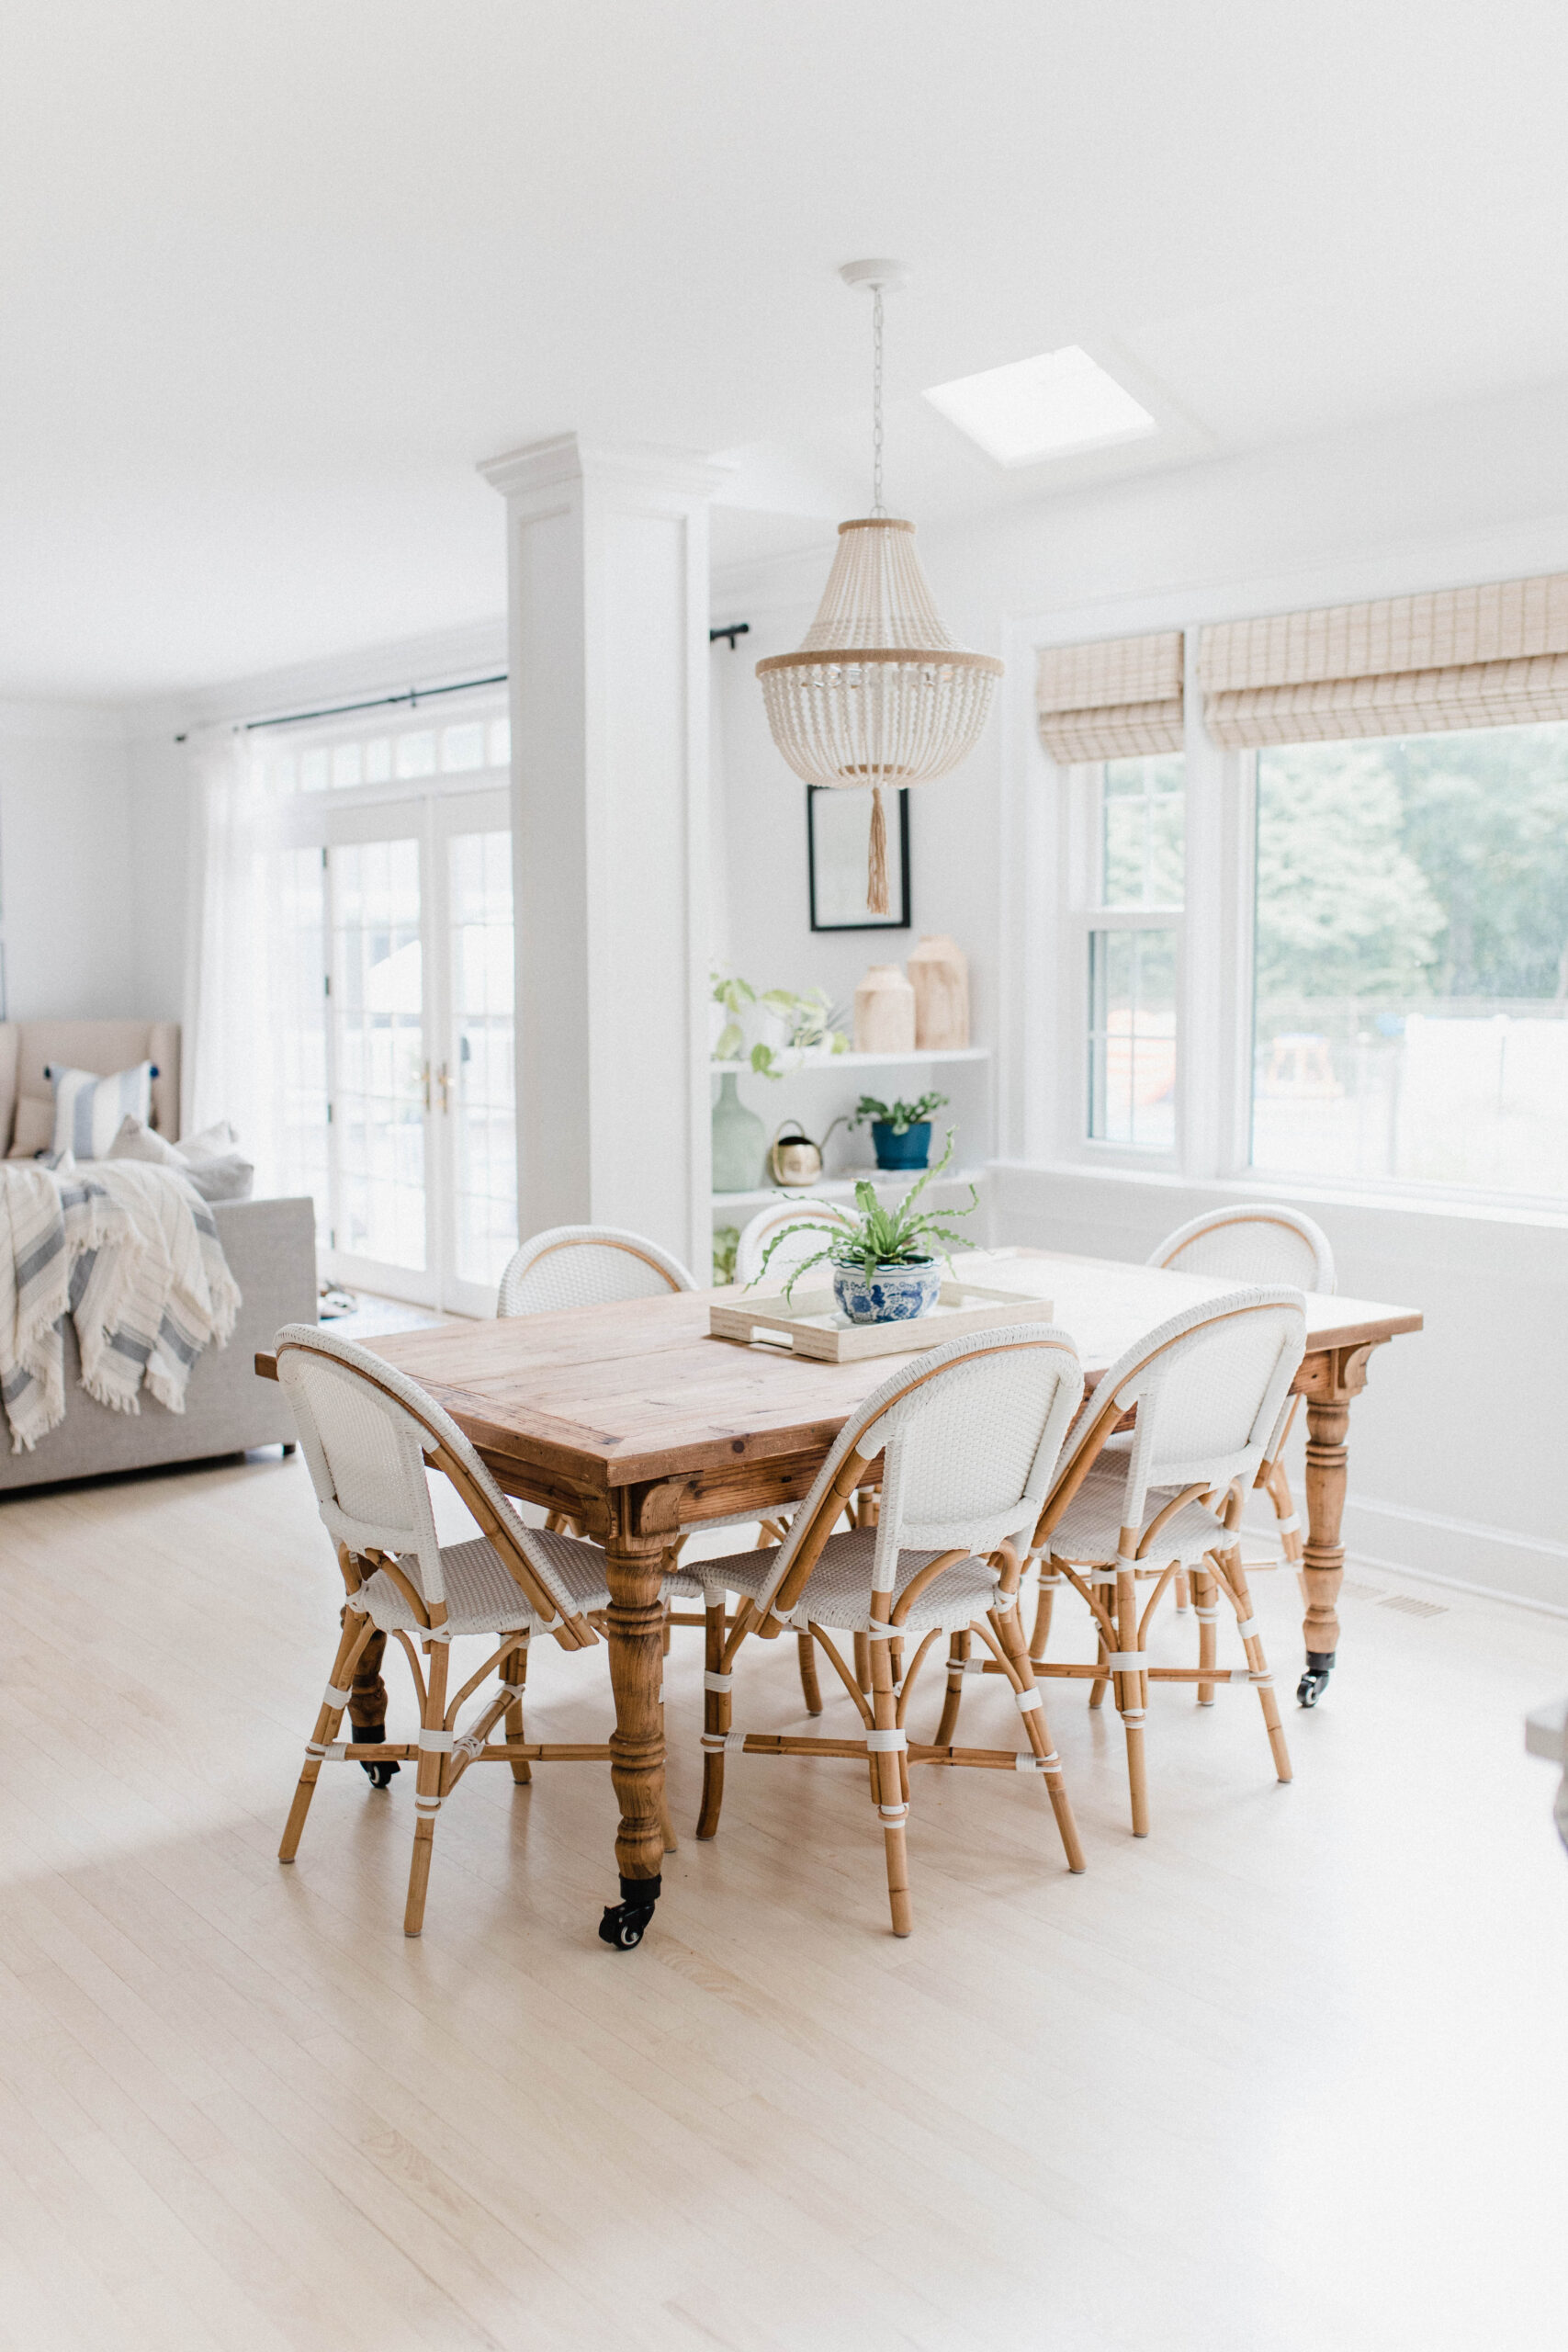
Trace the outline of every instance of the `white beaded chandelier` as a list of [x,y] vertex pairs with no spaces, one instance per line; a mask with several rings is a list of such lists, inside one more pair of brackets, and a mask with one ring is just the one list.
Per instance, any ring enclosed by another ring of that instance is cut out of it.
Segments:
[[898,788],[949,774],[970,753],[984,725],[1001,661],[958,647],[937,613],[914,546],[914,524],[888,516],[882,501],[882,382],[883,292],[904,283],[905,273],[896,262],[873,260],[849,264],[840,272],[847,284],[870,286],[874,295],[874,497],[871,515],[840,525],[840,544],[817,616],[797,652],[763,659],[756,664],[773,738],[789,766],[810,786],[874,787],[867,893],[868,912],[889,912],[884,786]]

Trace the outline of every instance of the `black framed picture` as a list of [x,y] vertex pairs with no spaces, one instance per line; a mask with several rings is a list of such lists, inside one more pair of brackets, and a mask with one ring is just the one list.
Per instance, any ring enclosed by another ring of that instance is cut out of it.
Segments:
[[873,797],[872,787],[807,787],[810,928],[815,931],[909,928],[911,921],[910,892],[908,790],[905,788],[887,797],[888,915],[874,915],[866,906],[866,882]]

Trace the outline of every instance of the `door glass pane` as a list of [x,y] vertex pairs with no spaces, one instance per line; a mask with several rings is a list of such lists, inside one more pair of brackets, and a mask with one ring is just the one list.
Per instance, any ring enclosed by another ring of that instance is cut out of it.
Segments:
[[1117,909],[1144,906],[1179,907],[1184,901],[1184,756],[1178,753],[1107,762],[1103,775],[1101,854],[1102,905]]
[[1175,1148],[1176,1009],[1177,934],[1174,928],[1097,930],[1089,933],[1089,1132],[1092,1138],[1149,1150],[1170,1151]]
[[1562,1197],[1568,1179],[1568,725],[1543,725],[1270,749],[1258,753],[1253,1165],[1336,1177],[1373,1176]]
[[419,842],[412,838],[345,845],[331,851],[333,927],[333,1000],[335,1056],[333,1121],[339,1184],[334,1232],[337,1250],[418,1272],[426,1266],[424,1153],[423,1023]]
[[455,1273],[461,1280],[494,1286],[517,1244],[512,870],[511,831],[500,830],[457,835],[449,842],[454,1001],[457,1057],[451,1101],[455,1167]]

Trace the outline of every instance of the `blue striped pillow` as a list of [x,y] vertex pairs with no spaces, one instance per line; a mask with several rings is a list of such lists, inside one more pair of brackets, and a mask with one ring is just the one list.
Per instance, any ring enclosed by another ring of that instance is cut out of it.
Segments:
[[147,1123],[151,1116],[151,1081],[159,1073],[150,1060],[106,1077],[75,1069],[46,1068],[54,1092],[53,1152],[73,1151],[77,1159],[106,1159],[127,1114]]

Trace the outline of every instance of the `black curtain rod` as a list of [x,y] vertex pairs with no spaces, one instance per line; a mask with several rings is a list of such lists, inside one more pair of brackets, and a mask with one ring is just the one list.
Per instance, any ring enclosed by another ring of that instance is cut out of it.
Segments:
[[437,697],[507,682],[507,673],[503,673],[444,685],[411,690],[355,702],[243,723],[245,732],[394,706],[412,706]]

